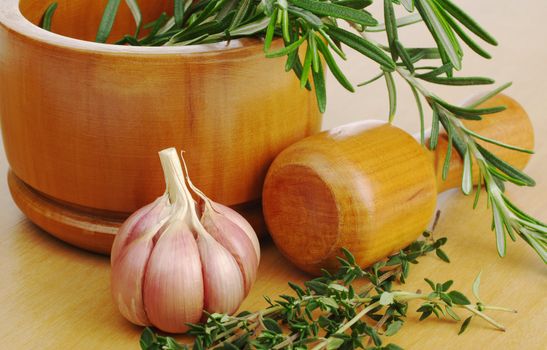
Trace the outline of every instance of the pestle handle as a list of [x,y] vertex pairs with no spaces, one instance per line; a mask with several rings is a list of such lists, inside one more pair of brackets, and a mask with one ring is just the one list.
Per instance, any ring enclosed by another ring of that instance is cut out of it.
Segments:
[[[507,95],[499,94],[478,106],[477,108],[487,108],[501,105],[508,107],[504,111],[491,115],[485,115],[481,121],[461,120],[467,128],[481,135],[512,145],[527,149],[534,149],[534,135],[533,128],[527,113],[517,101]],[[437,147],[434,151],[430,151],[437,179],[437,188],[439,193],[454,188],[461,186],[463,167],[463,160],[459,153],[453,148],[449,171],[446,181],[442,179],[442,171],[448,147],[448,141],[446,133],[441,133]],[[499,157],[519,169],[523,169],[530,159],[531,155],[526,153],[515,151],[485,142],[479,140],[480,144]],[[478,184],[478,167],[474,161],[473,166],[473,178],[474,184]]]

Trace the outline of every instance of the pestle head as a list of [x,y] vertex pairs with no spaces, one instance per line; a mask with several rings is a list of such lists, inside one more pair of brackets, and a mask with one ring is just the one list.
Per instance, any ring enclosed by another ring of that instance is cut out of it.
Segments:
[[273,240],[282,253],[298,267],[312,274],[319,274],[321,268],[333,269],[339,266],[335,256],[341,256],[341,248],[348,248],[361,266],[367,266],[406,246],[415,240],[427,226],[435,209],[437,189],[434,170],[428,152],[414,138],[395,126],[380,121],[364,121],[347,125],[309,137],[294,144],[282,152],[272,164],[266,178],[263,193],[263,208],[266,222]]

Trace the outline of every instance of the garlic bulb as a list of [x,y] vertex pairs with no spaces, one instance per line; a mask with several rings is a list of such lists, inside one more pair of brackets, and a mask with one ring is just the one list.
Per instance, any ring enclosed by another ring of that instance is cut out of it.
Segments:
[[[254,282],[260,258],[260,248],[256,234],[247,221],[234,210],[210,200],[190,182],[186,168],[186,178],[175,148],[169,148],[159,153],[166,183],[166,194],[132,214],[120,228],[114,242],[111,253],[111,289],[114,300],[123,316],[134,324],[146,326],[152,325],[166,332],[179,333],[188,330],[186,324],[200,321],[204,310],[210,313],[235,313]],[[198,202],[192,197],[192,192],[196,195]]]

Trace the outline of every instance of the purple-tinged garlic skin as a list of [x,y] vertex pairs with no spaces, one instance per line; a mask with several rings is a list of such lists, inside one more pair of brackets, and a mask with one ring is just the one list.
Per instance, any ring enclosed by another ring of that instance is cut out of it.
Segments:
[[145,326],[151,325],[146,313],[144,306],[143,293],[143,279],[148,261],[153,247],[153,241],[152,237],[142,237],[134,240],[123,251],[117,259],[112,268],[111,289],[113,297],[116,302],[121,313],[124,317],[133,323],[138,325]]
[[220,244],[212,237],[207,233],[198,235],[197,242],[201,258],[203,272],[205,308],[209,313],[226,313],[231,314],[236,312],[245,296],[244,284],[240,269],[236,261],[229,251]]
[[166,195],[159,197],[153,202],[139,209],[126,220],[119,229],[112,246],[111,255],[111,265],[113,266],[122,250],[133,240],[144,235],[153,234],[152,230],[157,230],[157,225],[166,220],[169,214],[168,198]]
[[235,259],[243,276],[244,284],[245,296],[248,294],[255,280],[259,262],[256,252],[251,240],[241,227],[227,217],[217,212],[209,206],[206,206],[202,215],[201,222],[203,226],[212,237],[228,250]]
[[201,261],[196,241],[188,225],[183,220],[172,220],[167,228],[158,239],[148,262],[143,288],[145,311],[152,325],[164,331],[172,333],[181,333],[188,330],[187,322],[196,323],[201,319],[204,303],[204,290]]
[[216,202],[210,201],[211,204],[214,210],[229,219],[241,228],[250,239],[255,250],[258,261],[260,261],[260,245],[256,233],[253,228],[246,219],[242,216],[236,211],[229,207]]

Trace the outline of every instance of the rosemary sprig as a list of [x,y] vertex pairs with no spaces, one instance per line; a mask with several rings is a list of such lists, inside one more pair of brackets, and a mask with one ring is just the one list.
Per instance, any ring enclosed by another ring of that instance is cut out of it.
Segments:
[[[443,100],[426,89],[417,81],[416,76],[398,67],[397,72],[423,96],[437,117],[432,122],[438,124],[431,129],[437,131],[431,135],[431,140],[438,138],[438,126],[439,122],[447,130],[450,143],[453,144],[464,160],[464,164],[462,180],[462,192],[468,196],[472,191],[472,167],[471,156],[475,159],[479,167],[479,185],[476,191],[475,207],[481,192],[480,188],[483,183],[485,187],[489,204],[493,214],[492,227],[496,234],[497,251],[500,256],[505,256],[507,235],[514,241],[516,240],[515,233],[519,236],[534,249],[544,262],[547,263],[547,225],[520,210],[504,193],[504,183],[508,182],[521,186],[535,186],[534,180],[519,170],[499,158],[480,145],[475,141],[482,140],[519,152],[532,153],[532,151],[505,144],[478,134],[466,128],[460,119],[473,119],[480,120],[482,114],[493,113],[503,108],[483,109],[476,109],[472,106],[462,107],[455,106]],[[495,90],[495,95],[511,85],[507,84]],[[494,94],[489,93],[481,100],[475,102],[475,106]],[[448,160],[442,173],[445,175],[448,167]],[[447,153],[447,160],[451,156]],[[436,147],[432,142],[431,147]]]
[[189,334],[196,337],[192,345],[179,344],[172,338],[159,335],[147,327],[141,335],[141,346],[142,350],[157,349],[354,349],[359,348],[393,350],[402,348],[393,344],[384,344],[385,338],[397,333],[404,324],[410,302],[419,302],[420,320],[433,316],[461,321],[461,312],[470,314],[461,325],[460,334],[468,327],[472,318],[481,318],[497,329],[504,330],[503,326],[483,312],[490,310],[514,312],[513,310],[485,305],[479,298],[480,273],[472,286],[477,302],[473,305],[464,294],[451,288],[453,282],[435,283],[426,278],[431,292],[412,292],[393,289],[395,282],[404,282],[409,273],[410,265],[418,263],[418,257],[434,251],[444,260],[448,259],[441,248],[446,242],[446,238],[434,239],[430,232],[424,232],[424,239],[415,242],[405,249],[367,269],[360,269],[349,251],[343,250],[344,257],[339,259],[341,268],[334,274],[324,271],[323,276],[308,281],[301,285],[289,283],[293,295],[281,295],[275,300],[265,297],[270,307],[253,313],[243,312],[236,316],[211,313],[203,324],[191,324]]
[[[477,109],[473,106],[460,107],[447,102],[425,88],[420,82],[457,86],[492,84],[494,80],[484,77],[458,77],[453,75],[462,68],[463,44],[484,58],[490,58],[488,52],[475,40],[479,39],[488,45],[497,45],[497,41],[470,16],[450,0],[383,0],[383,22],[378,21],[367,9],[374,0],[174,0],[173,17],[163,14],[156,20],[143,26],[149,33],[140,35],[141,17],[136,0],[126,0],[136,22],[136,33],[119,39],[116,43],[126,45],[193,45],[253,36],[263,37],[266,57],[286,56],[285,70],[294,71],[304,88],[315,91],[319,109],[324,112],[327,100],[323,65],[327,66],[341,85],[352,93],[355,89],[333,56],[346,57],[342,49],[344,45],[360,53],[380,68],[380,74],[361,86],[383,77],[386,82],[389,99],[389,121],[394,118],[397,105],[397,94],[394,76],[399,76],[408,83],[416,100],[420,116],[421,139],[424,144],[425,126],[421,98],[425,99],[434,114],[429,147],[435,148],[441,127],[446,130],[449,142],[464,159],[464,174],[462,180],[462,191],[466,194],[472,193],[471,160],[475,158],[480,170],[480,182],[476,192],[477,198],[484,184],[491,209],[499,256],[506,255],[506,235],[515,240],[517,235],[526,241],[547,264],[547,225],[520,210],[504,193],[504,183],[509,182],[522,186],[534,186],[534,181],[475,142],[481,140],[516,151],[531,152],[484,137],[466,128],[460,119],[480,120],[482,115],[502,111],[503,107]],[[436,47],[416,48],[404,46],[398,35],[399,29],[422,22],[435,41]],[[97,36],[97,41],[104,42],[108,39],[121,0],[108,0]],[[365,35],[370,31],[386,33],[386,45],[375,42]],[[285,47],[276,51],[270,50],[273,37],[282,37]],[[54,6],[45,11],[43,26],[49,28]],[[402,6],[410,14],[398,19],[394,15],[396,6]],[[348,30],[339,26],[338,21],[347,21],[354,30]],[[422,60],[440,60],[439,64],[422,65]],[[442,177],[448,175],[449,151]],[[299,52],[304,52],[302,63]]]

